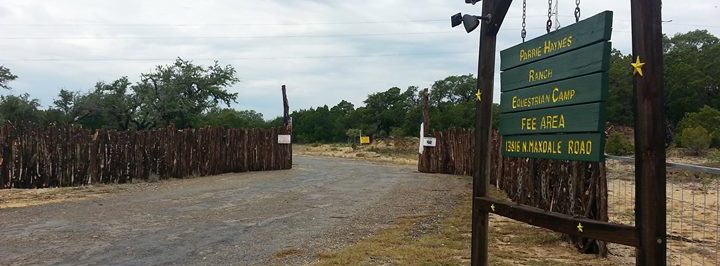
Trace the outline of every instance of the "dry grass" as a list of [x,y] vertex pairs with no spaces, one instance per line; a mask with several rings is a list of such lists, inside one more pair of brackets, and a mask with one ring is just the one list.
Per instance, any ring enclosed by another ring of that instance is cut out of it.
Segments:
[[121,186],[115,185],[101,185],[97,186],[79,187],[57,188],[29,189],[10,189],[0,190],[0,209],[7,208],[16,208],[68,201],[74,201],[88,199],[98,198],[110,193],[113,193],[122,190]]
[[350,144],[306,144],[308,145],[296,144],[293,145],[293,153],[301,155],[326,156],[332,157],[349,158],[400,164],[416,165],[418,157],[417,150],[418,141],[417,138],[397,138],[377,141],[369,145],[358,145],[354,147]]
[[284,249],[277,252],[273,254],[273,257],[277,259],[280,259],[289,257],[296,256],[304,254],[304,251],[299,249],[291,248],[287,249]]
[[[410,217],[399,220],[395,226],[380,232],[351,246],[340,250],[323,252],[319,256],[318,265],[468,265],[470,260],[471,216],[471,201],[468,193],[443,220],[433,224],[419,237],[414,235],[414,228],[423,222],[421,217]],[[574,265],[617,265],[616,261],[598,258],[594,255],[580,255],[570,245],[565,243],[558,234],[497,216],[491,216],[490,239],[490,265],[551,265],[555,266]],[[498,192],[494,192],[494,197],[504,197]]]

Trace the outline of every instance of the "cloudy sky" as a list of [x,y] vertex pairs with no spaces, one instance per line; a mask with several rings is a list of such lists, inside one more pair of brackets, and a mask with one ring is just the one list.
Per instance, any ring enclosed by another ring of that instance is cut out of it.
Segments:
[[[238,102],[232,106],[239,109],[253,109],[263,113],[268,120],[282,113],[280,85],[287,84],[292,110],[324,105],[332,106],[344,99],[361,106],[367,94],[385,90],[394,86],[403,88],[410,86],[429,87],[435,81],[450,75],[476,73],[478,37],[476,33],[467,34],[460,28],[450,29],[449,16],[458,12],[478,14],[481,6],[468,6],[461,0],[379,0],[357,1],[304,0],[292,1],[264,0],[122,0],[1,0],[0,6],[0,64],[7,67],[20,78],[10,84],[14,90],[0,92],[4,94],[29,93],[47,107],[60,89],[87,91],[98,81],[111,81],[124,76],[136,81],[140,73],[151,71],[155,65],[171,63],[177,56],[201,64],[209,64],[214,60],[235,66],[242,82],[228,89],[239,94]],[[665,33],[672,35],[701,27],[720,37],[720,0],[665,0],[663,20],[673,20],[664,24]],[[626,53],[630,53],[630,0],[584,0],[581,4],[583,18],[607,10],[615,11],[613,42],[615,47]],[[515,0],[498,37],[498,49],[504,49],[520,42],[522,0]],[[528,0],[528,38],[543,35],[548,6],[546,1]],[[559,0],[559,22],[564,26],[573,23],[574,0]]]

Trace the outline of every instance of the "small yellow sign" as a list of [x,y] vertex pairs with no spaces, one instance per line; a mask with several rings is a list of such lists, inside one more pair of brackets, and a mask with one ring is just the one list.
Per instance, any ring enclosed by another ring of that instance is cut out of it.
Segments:
[[370,144],[370,137],[368,136],[361,136],[360,139],[360,144]]

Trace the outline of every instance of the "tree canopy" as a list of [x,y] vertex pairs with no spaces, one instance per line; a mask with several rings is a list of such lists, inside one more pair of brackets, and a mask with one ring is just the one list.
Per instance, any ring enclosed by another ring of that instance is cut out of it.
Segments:
[[[51,123],[77,123],[89,128],[109,128],[122,130],[133,129],[147,129],[173,125],[178,128],[198,127],[210,125],[237,126],[264,126],[264,121],[261,114],[250,111],[239,111],[219,109],[222,104],[228,106],[237,99],[237,93],[228,92],[227,88],[238,82],[235,69],[231,66],[221,66],[218,62],[206,67],[178,58],[173,64],[157,66],[152,72],[140,74],[140,82],[132,83],[127,76],[110,82],[101,81],[96,83],[93,89],[85,93],[62,89],[48,110],[38,110],[40,103],[28,95],[12,96],[4,96],[0,101],[0,118],[13,121],[18,120]],[[5,82],[17,78],[0,65],[0,86],[7,88]],[[224,118],[228,121],[218,121]]]
[[10,72],[10,70],[5,67],[1,65],[0,66],[0,88],[9,89],[11,88],[7,85],[7,83],[16,79],[17,77]]

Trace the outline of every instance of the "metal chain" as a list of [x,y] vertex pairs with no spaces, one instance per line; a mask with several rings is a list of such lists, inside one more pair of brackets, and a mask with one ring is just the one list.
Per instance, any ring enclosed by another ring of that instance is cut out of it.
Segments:
[[576,0],[576,6],[574,14],[575,15],[576,23],[580,21],[579,20],[581,15],[580,3],[580,0]]
[[561,24],[559,20],[559,2],[561,1],[556,1],[555,4],[553,12],[553,14],[555,17],[554,21],[555,25],[554,30],[556,31],[561,28]]
[[526,26],[526,0],[523,0],[523,6],[522,21],[522,25],[521,36],[524,43],[527,35]]
[[552,27],[552,7],[552,0],[548,0],[548,19],[546,25],[546,29],[547,33],[549,33]]

